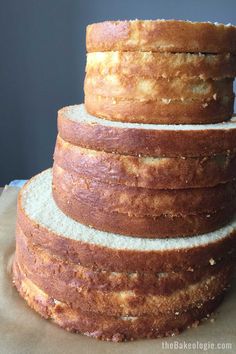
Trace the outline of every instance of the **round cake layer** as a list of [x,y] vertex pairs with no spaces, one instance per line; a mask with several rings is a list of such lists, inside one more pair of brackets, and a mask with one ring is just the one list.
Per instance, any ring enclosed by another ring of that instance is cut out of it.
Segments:
[[199,282],[181,290],[178,290],[168,296],[145,294],[137,294],[133,291],[106,292],[103,290],[93,290],[71,284],[69,286],[64,282],[55,277],[48,278],[42,274],[31,272],[25,265],[20,263],[16,255],[15,260],[19,269],[23,274],[51,297],[68,304],[74,309],[101,314],[107,314],[110,316],[133,316],[156,315],[160,314],[163,315],[185,312],[194,307],[200,306],[206,302],[215,298],[228,288],[232,272],[233,267],[227,267],[216,274],[204,279]]
[[161,295],[167,296],[177,291],[196,283],[205,278],[209,278],[234,262],[235,258],[235,254],[228,256],[220,262],[210,264],[195,270],[191,268],[177,272],[162,272],[158,273],[152,272],[112,272],[96,269],[89,268],[73,262],[62,256],[55,255],[48,250],[34,245],[24,234],[17,224],[16,233],[16,250],[17,258],[20,264],[24,264],[31,273],[40,274],[49,279],[54,278],[65,283],[66,287],[86,288],[89,290],[101,290],[106,292],[115,291],[133,291],[137,294],[144,295],[144,294]]
[[165,189],[153,189],[138,187],[134,187],[113,183],[106,183],[90,177],[82,177],[75,172],[65,170],[54,163],[53,172],[53,183],[56,193],[63,198],[63,193],[68,196],[77,199],[78,205],[82,203],[94,205],[105,212],[117,212],[125,214],[129,216],[154,216],[167,215],[171,216],[194,215],[201,213],[213,213],[219,210],[227,208],[229,210],[236,206],[236,181],[218,185],[211,188],[195,188],[171,190]]
[[132,52],[113,51],[109,52],[99,52],[87,53],[86,73],[89,75],[101,76],[119,74],[129,76],[136,76],[137,74],[143,78],[173,78],[180,77],[184,79],[189,78],[197,77],[204,80],[213,79],[231,78],[236,76],[236,56],[228,53],[226,54],[203,54],[199,53],[195,54],[185,53],[174,53],[142,52],[138,51]]
[[214,98],[202,101],[189,99],[187,100],[176,100],[161,98],[163,99],[151,100],[140,100],[100,96],[93,94],[86,95],[85,96],[85,104],[86,108],[89,113],[99,117],[105,118],[112,121],[151,124],[209,124],[223,122],[231,118],[234,110],[234,96],[227,97],[229,96],[220,97],[214,96]]
[[185,157],[174,158],[150,157],[142,157],[126,155],[122,155],[115,153],[110,153],[82,148],[78,146],[70,144],[58,136],[54,154],[54,160],[57,165],[69,171],[75,172],[81,176],[93,178],[108,183],[122,184],[128,186],[158,189],[180,189],[206,187],[216,186],[217,184],[232,181],[236,176],[236,152],[232,153],[228,152],[206,157],[185,158]]
[[167,79],[163,78],[145,78],[137,72],[135,76],[122,75],[121,73],[108,75],[110,74],[100,75],[86,74],[84,85],[85,96],[98,96],[109,97],[113,99],[128,100],[138,100],[142,101],[159,100],[167,104],[171,102],[171,100],[178,100],[184,102],[184,100],[196,100],[200,101],[221,98],[225,96],[229,97],[233,96],[233,79],[229,78],[218,80],[211,80],[213,79],[204,80],[197,78],[190,78],[186,79],[180,78]]
[[145,51],[162,52],[219,53],[236,53],[236,27],[231,25],[227,25],[204,22],[196,22],[169,20],[137,20],[133,21],[109,21],[87,25],[86,40],[87,52],[120,51]]
[[25,235],[35,245],[51,251],[54,255],[58,255],[84,266],[118,272],[161,272],[186,270],[190,267],[194,269],[211,264],[217,263],[222,259],[233,253],[236,247],[236,223],[235,219],[228,225],[214,232],[186,238],[148,239],[118,235],[99,231],[81,224],[69,218],[60,211],[53,200],[51,187],[52,181],[51,170],[47,170],[31,179],[20,191],[18,199],[18,205],[17,222]]
[[232,219],[235,213],[235,209],[233,205],[229,205],[229,207],[224,209],[220,209],[214,212],[188,215],[167,215],[163,214],[159,216],[135,216],[118,212],[105,211],[97,205],[89,201],[83,202],[69,192],[67,192],[53,185],[53,196],[55,201],[58,206],[66,215],[83,224],[94,228],[100,230],[112,233],[126,235],[134,237],[153,238],[188,237],[187,236],[197,235],[216,230],[225,225]]
[[110,121],[90,115],[86,110],[84,105],[67,106],[58,112],[58,128],[60,136],[65,140],[75,145],[95,150],[103,150],[109,152],[116,152],[127,155],[138,155],[158,157],[162,156],[171,157],[186,156],[184,157],[209,156],[221,152],[236,150],[236,124],[235,117],[227,122],[223,123],[203,125],[167,125],[141,124]]
[[199,307],[194,308],[181,314],[159,316],[127,317],[118,317],[105,315],[73,309],[67,304],[52,298],[38,287],[31,281],[24,276],[19,270],[16,263],[14,263],[13,270],[14,283],[21,296],[25,299],[29,306],[37,312],[43,317],[51,320],[63,328],[70,331],[82,333],[89,336],[104,340],[110,340],[114,342],[142,338],[153,338],[177,334],[184,329],[192,325],[197,325],[201,319],[208,317],[211,312],[221,303],[222,295],[213,300],[211,300]]

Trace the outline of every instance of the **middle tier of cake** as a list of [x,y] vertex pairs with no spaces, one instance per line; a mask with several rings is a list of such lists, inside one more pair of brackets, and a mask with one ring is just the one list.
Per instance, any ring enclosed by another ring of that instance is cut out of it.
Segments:
[[[182,155],[179,151],[179,155],[172,158],[168,156],[169,147],[159,155],[147,156],[143,153],[142,149],[138,150],[138,142],[135,156],[131,153],[124,153],[124,147],[129,139],[120,139],[121,152],[119,152],[119,145],[116,138],[116,151],[107,151],[106,146],[102,149],[96,146],[96,141],[87,137],[89,148],[83,139],[73,142],[73,131],[81,131],[88,125],[97,132],[100,123],[101,135],[106,134],[105,144],[110,140],[114,140],[114,129],[125,130],[128,138],[130,130],[134,140],[138,141],[141,129],[143,137],[151,135],[150,130],[141,127],[137,128],[128,128],[124,124],[115,122],[113,126],[104,124],[104,120],[100,119],[98,124],[88,120],[88,116],[82,105],[64,109],[63,114],[59,111],[59,131],[54,156],[53,179],[53,196],[60,209],[67,215],[80,222],[104,231],[131,236],[154,238],[164,238],[180,236],[185,237],[209,232],[217,229],[228,223],[235,213],[236,201],[236,152],[234,148],[234,140],[236,136],[236,124],[232,122],[217,125],[214,129],[210,126],[196,126],[192,131],[190,126],[169,129],[169,134],[178,133],[180,144],[188,144],[190,151],[195,150],[194,156]],[[205,135],[205,144],[209,146],[210,154],[202,155],[201,145],[197,152],[198,137],[197,128]],[[168,132],[168,126],[154,126],[152,133]],[[216,136],[221,135],[221,148],[214,152]],[[188,140],[185,133],[192,134],[192,139]],[[97,134],[97,141],[102,141],[102,137]],[[232,146],[224,147],[232,141]],[[105,134],[103,127],[107,128]]]

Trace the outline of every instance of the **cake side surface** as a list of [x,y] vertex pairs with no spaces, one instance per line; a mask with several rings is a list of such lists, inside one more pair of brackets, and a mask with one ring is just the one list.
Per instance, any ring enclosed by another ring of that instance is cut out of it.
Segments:
[[227,26],[220,24],[171,20],[137,20],[133,21],[107,21],[87,26],[86,37],[86,46],[88,52],[105,51],[113,51],[118,50],[127,51],[138,50],[142,51],[181,52],[200,53],[198,52],[213,53],[236,52],[236,27],[231,25]]
[[184,157],[208,156],[228,150],[232,151],[236,149],[236,126],[235,117],[223,123],[195,125],[167,125],[145,124],[130,123],[105,120],[89,114],[86,110],[84,105],[75,105],[66,107],[58,111],[58,128],[59,134],[63,139],[69,143],[94,150],[102,150],[108,152],[116,152],[121,154],[160,157],[158,156],[171,157],[186,156]]
[[197,268],[203,265],[207,265],[212,259],[216,262],[221,259],[223,254],[232,253],[235,248],[235,229],[236,227],[235,220],[228,225],[214,232],[193,237],[180,238],[158,239],[148,239],[136,238],[102,232],[78,223],[64,215],[56,205],[52,197],[51,185],[52,181],[51,170],[47,170],[33,178],[20,192],[18,202],[18,223],[27,238],[28,238],[37,245],[42,245],[56,254],[64,256],[65,254],[70,259],[85,265],[113,271],[164,271],[186,269],[190,267]]

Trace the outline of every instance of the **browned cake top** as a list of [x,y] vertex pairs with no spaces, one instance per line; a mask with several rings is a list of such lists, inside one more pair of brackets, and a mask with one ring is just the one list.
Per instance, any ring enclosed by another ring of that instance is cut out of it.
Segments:
[[230,24],[226,25],[216,23],[202,22],[196,22],[173,20],[136,20],[132,21],[107,21],[87,26],[86,42],[87,52],[102,51],[139,51],[174,52],[191,52],[214,53],[220,53],[227,52],[236,53],[236,27]]

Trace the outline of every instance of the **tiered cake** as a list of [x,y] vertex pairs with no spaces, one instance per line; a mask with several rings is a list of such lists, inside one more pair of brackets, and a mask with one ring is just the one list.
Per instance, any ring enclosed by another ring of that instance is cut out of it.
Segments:
[[94,24],[87,27],[87,59],[85,85],[85,104],[63,108],[58,113],[58,136],[55,149],[53,170],[44,171],[29,181],[19,194],[16,234],[16,253],[13,268],[14,284],[31,307],[63,328],[105,340],[117,341],[173,335],[209,316],[219,304],[229,286],[235,263],[236,244],[236,121],[232,118],[234,98],[233,80],[236,75],[236,26],[215,24],[157,20],[153,21],[123,21]]

